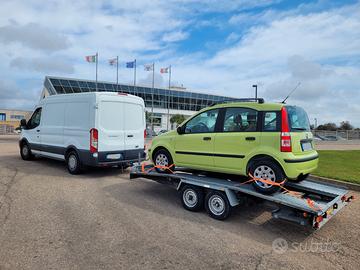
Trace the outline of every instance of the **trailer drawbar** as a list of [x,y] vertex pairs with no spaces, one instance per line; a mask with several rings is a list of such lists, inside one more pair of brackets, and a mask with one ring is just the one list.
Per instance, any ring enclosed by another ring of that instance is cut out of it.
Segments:
[[151,164],[147,165],[144,164],[140,165],[135,165],[131,168],[130,179],[141,178],[150,179],[163,184],[169,184],[175,187],[180,193],[181,201],[184,208],[191,211],[200,211],[205,207],[208,214],[213,218],[220,220],[224,220],[230,216],[233,207],[239,205],[244,198],[254,197],[274,204],[278,207],[271,213],[274,218],[285,220],[316,229],[320,228],[342,209],[346,205],[355,198],[348,195],[349,191],[346,188],[329,184],[318,183],[309,178],[300,182],[294,182],[288,181],[279,191],[268,195],[260,193],[253,188],[249,181],[241,182],[235,178],[211,177],[204,174],[197,174],[193,172],[188,172],[184,169],[178,168],[170,173],[163,173],[157,172]]

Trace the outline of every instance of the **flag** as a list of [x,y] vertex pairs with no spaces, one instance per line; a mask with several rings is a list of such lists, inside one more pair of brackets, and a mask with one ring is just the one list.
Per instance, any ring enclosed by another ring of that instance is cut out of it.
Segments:
[[167,68],[162,68],[160,69],[160,73],[169,73],[169,67],[165,67]]
[[117,64],[117,58],[112,58],[114,59],[110,59],[108,60],[109,64],[109,65],[113,66]]
[[135,64],[135,61],[130,61],[132,62],[126,62],[126,68],[134,68]]
[[152,71],[153,69],[153,64],[144,64],[144,70],[147,71]]
[[95,63],[97,61],[96,56],[97,55],[92,55],[88,56],[85,56],[85,60],[90,63]]

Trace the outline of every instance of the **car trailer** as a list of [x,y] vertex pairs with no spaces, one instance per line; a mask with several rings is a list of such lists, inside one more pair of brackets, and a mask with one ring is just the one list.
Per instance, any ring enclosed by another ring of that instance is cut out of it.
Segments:
[[207,213],[213,218],[220,220],[224,220],[229,217],[232,207],[239,205],[242,200],[249,197],[257,198],[275,204],[278,208],[272,212],[273,218],[294,222],[315,229],[319,229],[335,215],[355,197],[348,195],[348,190],[343,187],[336,186],[329,184],[318,183],[307,179],[300,182],[294,182],[288,181],[285,185],[283,189],[269,195],[263,194],[255,190],[252,184],[239,182],[237,179],[210,177],[203,174],[198,174],[178,168],[170,173],[161,173],[156,171],[153,165],[141,165],[137,164],[131,168],[130,179],[141,178],[150,179],[160,183],[173,185],[180,192],[182,204],[185,209],[192,211],[199,211],[205,206]]

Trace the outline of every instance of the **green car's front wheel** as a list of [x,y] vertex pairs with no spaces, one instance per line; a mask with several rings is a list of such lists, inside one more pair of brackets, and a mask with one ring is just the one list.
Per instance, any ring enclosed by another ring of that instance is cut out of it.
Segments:
[[[281,168],[273,161],[269,159],[258,160],[253,162],[249,168],[249,172],[256,178],[264,179],[275,183],[280,183],[284,181],[285,177],[283,172]],[[254,188],[259,192],[265,194],[271,194],[279,190],[281,188],[277,185],[273,185],[259,181],[254,181],[253,184]]]
[[[153,161],[155,166],[159,166],[155,169],[160,173],[168,173],[169,171],[169,170],[160,168],[163,167],[169,167],[172,165],[173,165],[173,160],[170,153],[165,149],[160,149],[156,151],[153,157]],[[175,167],[173,166],[171,168],[171,170],[174,170]]]

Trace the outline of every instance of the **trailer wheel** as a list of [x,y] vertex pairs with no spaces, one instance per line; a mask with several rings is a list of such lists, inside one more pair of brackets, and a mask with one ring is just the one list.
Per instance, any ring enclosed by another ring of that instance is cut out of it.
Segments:
[[230,216],[231,212],[231,207],[227,197],[225,193],[223,192],[212,190],[206,195],[205,202],[205,207],[208,214],[213,218],[219,220],[224,220],[228,218]]
[[196,186],[189,185],[185,185],[181,190],[181,200],[183,207],[187,210],[195,212],[203,209],[204,201],[204,191],[200,188]]

